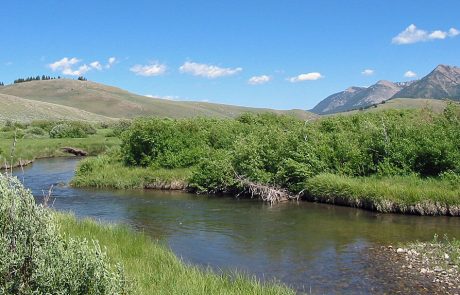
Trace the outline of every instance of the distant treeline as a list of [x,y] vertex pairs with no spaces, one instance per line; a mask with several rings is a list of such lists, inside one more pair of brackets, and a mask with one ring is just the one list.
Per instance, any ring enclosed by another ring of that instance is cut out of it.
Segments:
[[[50,80],[61,79],[61,77],[60,76],[56,77],[53,77],[44,75],[40,76],[38,75],[34,77],[19,78],[13,81],[14,84],[22,83],[27,82],[34,81],[38,81],[43,80],[41,81]],[[80,76],[77,79],[80,81],[87,81],[86,77]],[[0,82],[0,86],[4,86],[4,84]]]
[[60,79],[62,77],[58,76],[56,79],[56,77],[52,77],[43,75],[41,76],[37,75],[36,77],[33,77],[19,78],[13,81],[14,84],[20,83],[33,81],[48,80]]
[[4,86],[4,83],[2,82],[0,82],[0,86]]

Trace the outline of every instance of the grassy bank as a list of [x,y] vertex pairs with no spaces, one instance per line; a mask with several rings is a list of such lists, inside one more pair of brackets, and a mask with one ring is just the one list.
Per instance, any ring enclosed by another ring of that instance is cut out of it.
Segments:
[[90,239],[97,239],[101,246],[105,247],[109,258],[114,262],[122,262],[127,277],[134,280],[134,294],[295,294],[292,290],[273,284],[264,284],[252,279],[236,274],[216,274],[210,271],[202,270],[196,267],[186,265],[182,262],[168,249],[163,245],[152,240],[144,234],[133,232],[125,227],[102,225],[90,220],[78,221],[71,215],[59,214],[58,219],[61,225],[62,232],[69,236]]
[[[13,161],[16,163],[20,160],[32,160],[40,158],[66,156],[70,155],[61,150],[62,147],[73,147],[85,150],[91,155],[96,155],[105,151],[111,147],[118,146],[121,141],[115,137],[105,137],[96,135],[85,138],[46,138],[24,139],[18,139],[16,144]],[[0,154],[0,166],[6,162],[10,163],[10,156],[13,143],[13,139],[0,139],[0,150],[2,151]]]
[[382,212],[388,212],[427,215],[445,215],[460,216],[460,182],[455,179],[425,179],[415,176],[369,177],[354,178],[330,174],[323,174],[310,178],[305,184],[304,199],[333,204],[350,206]]
[[149,167],[145,168],[141,167],[128,167],[124,166],[119,162],[113,160],[107,155],[103,155],[98,157],[84,159],[79,165],[75,176],[72,180],[72,185],[79,187],[114,188],[117,189],[142,189],[146,188],[155,189],[168,189],[183,190],[187,188],[189,179],[191,175],[191,169],[187,168],[167,169],[162,168],[156,169]]
[[[322,174],[309,178],[304,184],[304,190],[302,194],[302,199],[311,201],[355,207],[385,213],[397,213],[427,215],[449,215],[456,216],[460,215],[460,182],[455,176],[451,179],[447,176],[443,178],[423,178],[413,175],[408,176],[364,177],[350,177],[331,174]],[[145,188],[162,189],[187,189],[194,173],[191,168],[182,168],[170,169],[147,167],[127,167],[105,155],[97,157],[85,159],[78,166],[76,175],[72,181],[73,186],[82,187],[113,188],[120,189],[141,189]]]

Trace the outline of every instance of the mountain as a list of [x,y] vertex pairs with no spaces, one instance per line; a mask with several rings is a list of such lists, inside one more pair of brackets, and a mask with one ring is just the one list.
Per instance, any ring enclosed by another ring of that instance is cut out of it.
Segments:
[[431,73],[419,80],[404,88],[393,96],[395,98],[424,98],[441,99],[448,98],[454,100],[460,101],[460,69],[459,67],[444,65],[438,65]]
[[97,121],[109,121],[111,118],[81,110],[76,108],[50,103],[26,99],[14,96],[4,94],[0,94],[0,121],[12,120],[13,121],[27,122],[35,120],[42,120],[46,119],[49,120],[79,120],[96,122]]
[[386,80],[382,80],[368,87],[351,87],[341,92],[330,95],[313,108],[311,111],[318,114],[329,114],[357,109],[380,103],[392,97],[407,85],[404,83],[394,83]]
[[259,108],[253,108],[202,102],[177,101],[148,97],[134,94],[122,89],[89,81],[84,81],[65,79],[57,79],[55,80],[33,81],[9,85],[0,88],[0,94],[6,94],[30,100],[44,102],[66,106],[103,116],[115,118],[131,118],[139,116],[150,116],[180,118],[199,116],[224,117],[235,117],[245,112],[272,112],[282,114],[292,114],[303,119],[310,119],[316,115],[309,112],[301,110],[296,110],[284,111]]

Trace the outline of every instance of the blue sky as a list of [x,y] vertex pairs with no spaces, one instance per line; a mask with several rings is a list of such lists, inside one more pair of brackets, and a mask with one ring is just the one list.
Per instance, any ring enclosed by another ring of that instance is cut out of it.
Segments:
[[225,1],[51,1],[4,1],[0,8],[0,81],[10,83],[18,77],[42,74],[72,78],[81,73],[90,80],[120,87],[139,94],[183,100],[192,100],[281,109],[297,108],[308,109],[330,94],[340,91],[352,85],[367,86],[381,79],[404,81],[424,76],[438,64],[460,65],[460,1],[355,1]]

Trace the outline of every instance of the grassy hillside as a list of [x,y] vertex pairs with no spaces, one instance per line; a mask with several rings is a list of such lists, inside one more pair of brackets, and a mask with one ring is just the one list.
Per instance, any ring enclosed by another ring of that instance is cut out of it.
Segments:
[[394,98],[396,99],[391,99],[382,104],[379,104],[374,107],[370,107],[362,111],[356,110],[345,112],[328,115],[330,116],[348,114],[355,114],[359,112],[375,112],[384,110],[395,109],[418,109],[427,108],[432,110],[436,113],[439,113],[443,111],[447,104],[446,100],[431,99],[417,98]]
[[10,85],[0,88],[0,93],[12,95],[32,100],[47,102],[72,107],[105,116],[121,118],[130,118],[138,116],[152,116],[180,118],[199,116],[230,117],[235,117],[246,112],[263,112],[272,111],[278,113],[291,113],[303,119],[308,119],[315,115],[308,112],[299,110],[289,111],[276,111],[272,110],[199,102],[184,102],[153,98],[137,95],[118,88],[89,81],[83,81],[64,79],[57,80],[35,81]]
[[8,120],[25,122],[29,122],[35,120],[42,120],[46,119],[51,120],[60,120],[64,119],[69,120],[98,121],[107,121],[112,119],[110,118],[75,108],[51,103],[32,100],[30,100],[10,95],[0,94],[0,122]]

